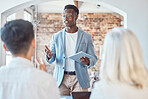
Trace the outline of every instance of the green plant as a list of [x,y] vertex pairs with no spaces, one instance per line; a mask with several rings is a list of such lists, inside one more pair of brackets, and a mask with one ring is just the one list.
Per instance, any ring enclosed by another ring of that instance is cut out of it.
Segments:
[[92,66],[91,71],[96,71],[96,69],[97,68],[93,67]]

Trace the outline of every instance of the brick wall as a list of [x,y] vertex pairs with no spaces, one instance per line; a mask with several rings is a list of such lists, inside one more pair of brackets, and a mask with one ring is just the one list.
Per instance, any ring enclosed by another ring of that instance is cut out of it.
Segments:
[[[106,33],[107,32],[114,27],[121,26],[120,24],[123,19],[123,17],[116,13],[81,13],[80,16],[79,20],[77,22],[77,26],[87,32],[91,34],[92,36],[93,41],[95,49],[95,52],[98,58],[97,64],[95,65],[97,69],[98,69],[100,61],[99,59],[100,45],[104,44],[103,43],[104,38]],[[61,13],[39,13],[38,16],[39,24],[37,28],[37,46],[36,50],[37,52],[36,54],[38,59],[42,59],[41,58],[45,59],[44,46],[45,44],[49,46],[50,46],[50,41],[53,34],[59,31],[64,28],[64,26],[62,22]],[[46,63],[48,70],[51,74],[54,69],[55,63],[54,63],[50,65],[47,63]]]

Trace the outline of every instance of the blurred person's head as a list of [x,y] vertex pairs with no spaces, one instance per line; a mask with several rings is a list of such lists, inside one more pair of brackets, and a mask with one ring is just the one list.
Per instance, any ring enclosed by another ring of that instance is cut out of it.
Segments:
[[10,51],[14,57],[16,56],[20,56],[25,57],[30,59],[34,54],[35,46],[34,33],[33,26],[30,22],[19,19],[20,20],[14,20],[9,22],[4,25],[5,26],[1,28],[1,38],[4,43],[4,48],[6,51]]
[[100,70],[100,79],[110,82],[120,82],[128,84],[139,88],[139,87],[141,88],[147,85],[148,85],[148,74],[145,66],[144,63],[142,55],[141,48],[138,41],[136,37],[130,30],[117,27],[119,28],[115,28],[108,32],[106,36],[104,41],[103,52],[103,56],[101,65]]
[[66,5],[64,8],[64,10],[62,16],[63,22],[66,27],[69,27],[76,26],[76,21],[78,17],[79,13],[79,11],[77,7],[73,5]]

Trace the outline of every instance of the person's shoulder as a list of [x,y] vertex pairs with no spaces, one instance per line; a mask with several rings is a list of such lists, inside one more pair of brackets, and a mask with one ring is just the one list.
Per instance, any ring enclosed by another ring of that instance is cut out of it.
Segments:
[[36,82],[51,82],[56,80],[52,77],[53,76],[48,73],[41,70],[39,70],[35,68],[33,68],[30,72],[28,76],[31,76],[28,78],[32,79],[32,82],[34,80]]
[[[33,80],[33,77],[35,77],[33,82],[37,85],[43,87],[48,87],[53,88],[58,87],[56,85],[56,81],[51,74],[48,73],[41,70],[36,70],[36,71],[33,75],[31,79]],[[41,84],[42,84],[42,85],[41,86]],[[54,88],[54,90],[55,90],[55,89]]]
[[112,84],[105,81],[101,81],[103,80],[95,82],[94,87],[103,88],[103,89],[109,86],[112,86]]
[[83,33],[84,36],[91,37],[91,36],[92,35],[87,32],[79,28],[79,32]]
[[53,34],[53,39],[56,40],[62,37],[63,32],[65,29],[65,28],[61,30],[56,33]]
[[101,80],[101,81],[96,82],[94,86],[100,88],[104,90],[108,90],[112,89],[116,90],[123,89],[130,89],[131,86],[128,85],[120,82],[113,82]]
[[37,75],[39,77],[46,78],[49,77],[47,78],[52,77],[51,75],[44,71],[34,68],[33,67],[32,72],[33,70],[32,75],[35,76]]
[[0,70],[6,68],[6,65],[2,65],[1,67],[0,65]]
[[0,74],[7,69],[6,65],[2,65],[4,66],[0,66]]
[[96,86],[101,86],[106,84],[106,82],[102,81],[98,81],[94,83],[94,86],[98,87]]

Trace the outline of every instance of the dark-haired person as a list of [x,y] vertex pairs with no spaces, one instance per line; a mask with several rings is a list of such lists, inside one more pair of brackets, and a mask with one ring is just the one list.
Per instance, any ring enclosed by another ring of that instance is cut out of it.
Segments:
[[3,45],[6,51],[10,51],[13,57],[10,63],[6,66],[2,66],[0,69],[0,99],[50,99],[58,99],[60,98],[58,89],[56,85],[56,82],[52,76],[43,71],[37,69],[33,67],[33,65],[31,62],[31,57],[34,55],[35,47],[34,33],[33,26],[30,22],[26,21],[19,19],[21,20],[14,20],[7,23],[4,26],[1,30],[1,38],[4,43],[4,45]]
[[[94,66],[97,60],[97,58],[95,54],[94,49],[92,38],[93,37],[89,34],[85,32],[76,26],[76,21],[78,17],[79,13],[79,11],[77,7],[73,5],[66,5],[63,12],[62,16],[64,25],[65,25],[65,28],[52,36],[52,39],[50,44],[50,48],[48,48],[45,44],[46,59],[49,64],[50,64],[56,60],[56,66],[54,72],[54,77],[56,80],[57,86],[59,87],[60,93],[63,96],[69,96],[71,91],[88,91],[88,89],[90,86],[90,80],[87,69],[88,69],[88,67]],[[81,51],[85,52],[93,56],[91,59],[90,59],[86,57],[81,57],[80,59],[81,63],[76,62],[68,57],[76,53],[80,52]]]

